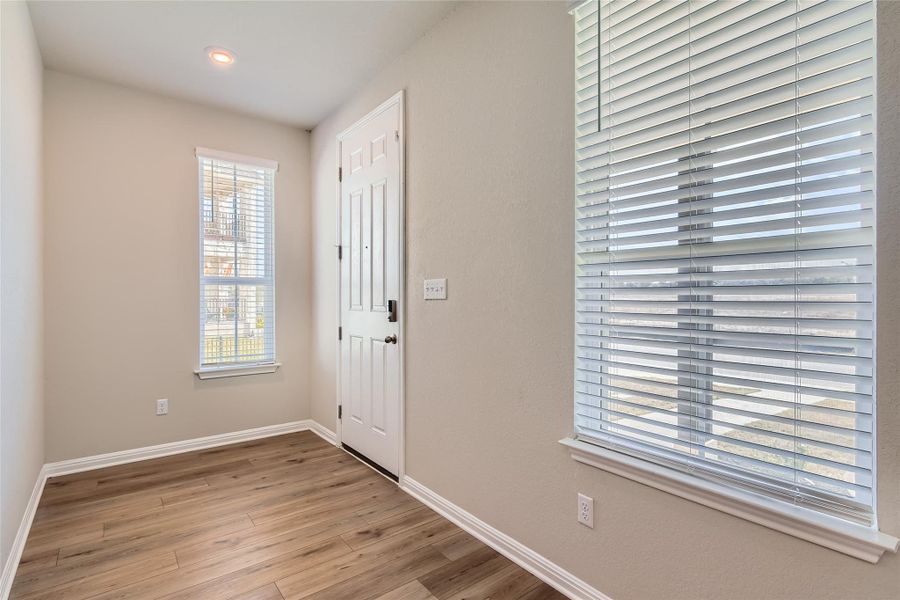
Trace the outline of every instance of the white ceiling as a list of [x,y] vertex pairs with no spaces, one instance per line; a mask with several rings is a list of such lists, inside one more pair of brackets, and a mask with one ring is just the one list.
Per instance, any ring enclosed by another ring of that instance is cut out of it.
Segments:
[[[44,64],[47,68],[92,77],[311,128],[338,107],[358,88],[450,11],[455,2],[437,1],[226,2],[181,1],[177,2],[104,2],[82,1],[52,2],[31,0],[29,6]],[[222,46],[233,51],[238,59],[227,69],[211,65],[204,50],[207,46]]]

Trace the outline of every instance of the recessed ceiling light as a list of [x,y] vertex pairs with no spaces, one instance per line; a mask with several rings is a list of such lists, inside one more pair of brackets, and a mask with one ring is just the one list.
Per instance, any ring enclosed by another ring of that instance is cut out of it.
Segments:
[[230,51],[223,48],[215,47],[207,47],[206,50],[210,61],[217,65],[227,66],[233,63],[235,59],[234,54]]

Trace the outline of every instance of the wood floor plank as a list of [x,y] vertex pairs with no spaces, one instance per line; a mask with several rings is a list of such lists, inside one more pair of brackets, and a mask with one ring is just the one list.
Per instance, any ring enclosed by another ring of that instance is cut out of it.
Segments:
[[302,540],[307,544],[323,541],[346,532],[351,532],[366,524],[362,518],[353,515],[339,519],[333,519],[305,526],[285,529],[282,522],[276,522],[276,526],[257,526],[235,532],[226,536],[208,540],[176,550],[176,554],[180,567],[213,559],[231,552],[263,543],[275,544],[291,540]]
[[[351,578],[305,597],[311,600],[345,600],[349,598],[356,600],[369,600],[405,584],[446,564],[448,559],[430,546],[420,550],[403,555],[391,561],[363,573],[358,577]],[[285,595],[286,600],[290,597]]]
[[357,510],[357,514],[365,518],[371,523],[376,523],[384,519],[396,516],[423,505],[418,501],[395,487],[389,494],[383,494],[367,502]]
[[[317,477],[323,479],[361,470],[362,466],[352,458],[342,453],[330,454],[302,464],[296,464],[288,462],[263,465],[250,461],[254,466],[252,470],[219,474],[205,477],[210,488],[209,492],[215,493],[221,491],[232,490],[240,487],[270,482],[279,482],[299,476],[307,478]],[[163,496],[163,500],[168,504],[173,504],[197,498],[198,494],[171,494]]]
[[429,548],[434,540],[448,536],[458,530],[456,526],[445,520],[435,520],[413,529],[389,537],[355,552],[351,552],[327,562],[322,563],[315,568],[300,570],[276,582],[283,596],[287,599],[298,599],[327,588],[339,582],[358,577],[363,573],[390,563],[405,555]]
[[302,494],[305,490],[318,488],[336,481],[345,481],[349,477],[357,476],[357,480],[361,480],[365,474],[358,466],[344,462],[331,465],[323,469],[301,469],[297,467],[287,470],[266,470],[264,474],[256,478],[233,479],[231,483],[226,484],[211,477],[205,478],[208,483],[206,488],[171,494],[163,494],[162,499],[165,507],[180,506],[186,510],[197,506],[201,507],[224,500],[232,499],[250,493],[265,491],[267,496],[280,492],[289,492],[285,502]]
[[435,543],[435,547],[451,560],[456,560],[483,546],[481,542],[463,530],[445,539]]
[[437,600],[418,580],[414,580],[393,590],[383,595],[379,596],[376,600]]
[[545,583],[542,582],[537,586],[524,594],[517,600],[566,600],[566,596]]
[[[350,549],[337,536],[321,542],[296,548],[296,541],[270,546],[264,543],[230,553],[222,557],[178,568],[176,572],[154,577],[119,588],[112,592],[97,595],[95,600],[148,600],[160,598],[221,598],[229,594],[252,590],[266,583],[274,581],[278,575],[294,568],[305,568],[347,553]],[[255,574],[252,579],[245,579],[246,586],[242,589],[231,580],[240,580],[236,575]],[[212,584],[206,592],[198,591],[203,584]],[[228,585],[217,586],[216,582],[229,579]]]
[[427,574],[418,580],[436,597],[444,600],[471,586],[494,574],[513,563],[490,548],[484,546],[477,550],[449,563],[443,567]]
[[135,535],[124,534],[118,537],[99,539],[61,547],[58,562],[59,566],[74,564],[87,566],[102,562],[116,556],[127,555],[136,555],[161,549],[174,549],[203,541],[212,537],[219,537],[254,526],[247,514],[235,514],[207,520],[185,522],[178,527]]
[[167,494],[185,493],[198,491],[209,487],[207,481],[203,478],[196,478],[170,485],[156,486],[150,489],[123,494],[103,499],[94,499],[88,494],[81,498],[64,504],[48,505],[41,505],[36,513],[35,521],[42,523],[54,521],[68,520],[128,505],[161,500]]
[[33,553],[39,553],[50,550],[59,549],[64,542],[66,543],[70,542],[74,544],[87,542],[102,539],[103,533],[103,528],[102,524],[97,524],[89,523],[83,527],[77,525],[67,529],[65,536],[62,536],[52,531],[48,531],[41,534],[37,534],[33,536],[29,533],[24,552],[28,554]]
[[79,600],[93,597],[100,593],[120,587],[125,582],[132,582],[163,575],[175,571],[178,566],[174,553],[164,553],[118,567],[91,574],[55,585],[45,585],[44,581],[39,581],[35,589],[18,590],[10,597],[28,600],[56,600],[62,598],[69,600]]
[[268,506],[261,505],[250,511],[249,514],[254,523],[258,524],[281,519],[292,514],[314,509],[323,503],[339,505],[353,504],[357,502],[369,502],[397,495],[396,489],[392,490],[383,481],[370,479],[370,474],[364,474],[348,477],[344,484],[328,486],[319,492],[298,495],[301,497],[285,501],[286,496],[271,502],[267,502]]
[[33,571],[16,578],[14,588],[20,594],[26,597],[40,591],[54,590],[66,588],[87,578],[94,578],[110,572],[120,572],[130,573],[129,569],[137,565],[140,570],[142,565],[157,565],[164,562],[164,567],[176,561],[168,561],[169,557],[176,556],[170,551],[158,550],[154,552],[144,552],[132,554],[124,554],[107,557],[103,560],[91,563],[69,564],[59,565],[40,571]]
[[147,496],[117,505],[112,505],[108,507],[79,514],[75,511],[71,515],[63,513],[53,517],[36,518],[33,529],[36,534],[51,532],[55,535],[65,536],[69,526],[82,526],[93,523],[101,525],[106,522],[121,519],[133,518],[147,514],[151,514],[163,508],[163,504],[159,495]]
[[[337,470],[324,472],[312,471],[305,477],[298,473],[290,475],[284,485],[268,483],[222,490],[212,487],[207,491],[202,491],[189,498],[177,500],[169,498],[165,502],[165,508],[176,507],[183,515],[193,511],[208,511],[212,506],[219,510],[226,502],[230,505],[241,503],[254,504],[249,509],[254,517],[261,517],[268,513],[277,513],[272,520],[283,514],[295,512],[294,504],[307,505],[315,502],[350,494],[361,487],[386,486],[383,482],[373,481],[365,471],[354,466],[341,466]],[[381,489],[391,489],[387,486]]]
[[56,566],[58,559],[59,549],[52,549],[41,552],[23,553],[18,567],[17,574],[23,577],[36,572],[40,574]]
[[[90,493],[92,498],[97,499],[111,498],[122,494],[152,489],[160,485],[183,483],[210,475],[238,469],[251,469],[252,465],[246,460],[237,460],[233,462],[178,469],[168,471],[161,469],[149,475],[136,477],[130,481],[124,477],[108,482],[102,480],[98,481],[98,485]],[[62,499],[57,499],[53,504],[68,504],[77,501],[77,496],[70,495]]]
[[249,458],[252,465],[259,467],[288,466],[292,465],[311,464],[336,456],[340,457],[344,454],[332,446],[320,445],[316,444],[302,448],[286,448],[281,451]]
[[524,573],[517,565],[510,563],[496,572],[465,587],[455,593],[446,596],[444,600],[512,600],[521,596],[541,584],[540,580],[528,573]]
[[378,521],[369,525],[367,521],[363,527],[341,535],[342,539],[352,548],[356,550],[390,536],[424,524],[440,517],[427,507],[420,506],[411,510],[403,512],[399,515]]
[[[247,566],[194,585],[190,587],[181,585],[179,590],[162,596],[154,595],[159,590],[151,590],[151,595],[131,594],[116,596],[115,600],[123,600],[130,597],[139,600],[151,598],[163,598],[167,600],[191,600],[197,598],[222,598],[228,595],[254,589],[264,582],[276,581],[294,571],[312,569],[317,565],[348,553],[350,549],[336,536],[324,542],[285,554],[278,555],[270,560],[259,561]],[[114,600],[113,598],[104,597],[97,600]]]
[[[74,498],[75,507],[65,503],[51,504],[41,504],[35,514],[35,520],[45,522],[106,511],[112,509],[142,504],[148,501],[160,501],[160,492],[153,490],[152,492],[140,491],[129,494],[121,494],[110,498],[98,499],[92,494],[93,491],[84,493],[80,498]],[[193,487],[200,486],[207,487],[206,481],[200,478],[192,481]]]
[[53,478],[46,484],[12,589],[11,600],[428,600],[555,600],[563,596],[425,506],[346,453],[307,431]]
[[276,585],[272,583],[246,593],[241,593],[235,596],[228,597],[228,600],[283,600],[283,597],[280,593]]

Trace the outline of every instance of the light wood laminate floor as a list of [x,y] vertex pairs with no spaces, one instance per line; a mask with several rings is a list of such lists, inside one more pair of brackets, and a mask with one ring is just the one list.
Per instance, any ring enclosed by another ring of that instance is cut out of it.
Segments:
[[560,599],[565,597],[447,521],[344,452],[309,432],[303,432],[54,478],[47,481],[13,586],[11,599],[126,599],[339,600]]

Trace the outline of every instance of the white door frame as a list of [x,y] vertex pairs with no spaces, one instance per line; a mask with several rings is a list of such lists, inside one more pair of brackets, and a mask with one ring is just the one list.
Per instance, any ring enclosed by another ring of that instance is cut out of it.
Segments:
[[[398,317],[399,334],[397,343],[399,355],[399,439],[398,480],[402,483],[405,473],[405,343],[407,306],[406,281],[405,172],[405,93],[402,89],[365,116],[337,135],[337,167],[341,165],[341,152],[343,140],[357,129],[387,110],[395,106],[399,106],[399,121],[398,125],[399,139],[399,207],[400,221],[399,226],[400,262],[398,275],[400,291]],[[336,352],[336,379],[335,416],[342,399],[341,378],[341,342],[338,342]],[[341,327],[341,300],[342,296],[341,281],[341,262],[336,251],[335,255],[337,288],[336,302],[338,327]],[[339,181],[337,188],[336,233],[337,249],[343,245],[342,235],[341,208],[342,183]],[[342,419],[336,419],[336,437],[338,445],[342,445]]]

